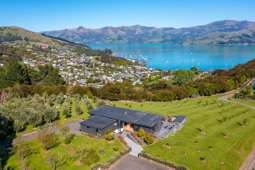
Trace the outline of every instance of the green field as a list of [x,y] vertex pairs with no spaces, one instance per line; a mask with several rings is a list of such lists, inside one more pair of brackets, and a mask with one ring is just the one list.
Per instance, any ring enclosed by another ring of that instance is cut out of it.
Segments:
[[111,141],[107,141],[103,139],[99,139],[93,138],[84,135],[80,136],[76,136],[70,144],[65,144],[60,142],[60,144],[53,148],[47,151],[43,149],[37,138],[27,143],[33,148],[34,153],[29,156],[24,160],[20,158],[19,154],[15,153],[15,154],[11,156],[7,163],[7,167],[18,170],[26,167],[32,170],[51,170],[52,166],[49,161],[49,158],[53,157],[57,159],[58,163],[57,169],[66,170],[76,170],[80,169],[87,170],[92,168],[95,164],[89,166],[85,164],[80,160],[79,151],[86,149],[95,149],[100,157],[99,161],[96,163],[104,164],[111,159],[113,159],[126,149],[125,145],[117,139]]
[[255,111],[243,106],[232,103],[225,103],[219,100],[215,97],[202,97],[204,98],[186,99],[180,101],[168,102],[147,102],[143,103],[129,102],[114,102],[114,105],[134,109],[156,113],[162,115],[177,115],[182,114],[186,115],[187,120],[183,128],[175,134],[163,140],[159,140],[153,144],[145,147],[144,151],[149,154],[160,159],[175,163],[177,165],[183,165],[193,170],[220,170],[237,170],[251,151],[252,147],[255,143]]

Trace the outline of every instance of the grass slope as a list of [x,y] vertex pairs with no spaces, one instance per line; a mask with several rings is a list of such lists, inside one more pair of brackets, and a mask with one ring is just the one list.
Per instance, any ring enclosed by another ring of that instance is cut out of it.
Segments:
[[204,98],[190,99],[185,99],[180,101],[168,102],[148,102],[144,103],[128,102],[115,102],[114,104],[118,106],[145,111],[153,112],[162,115],[174,115],[183,114],[187,116],[187,120],[184,127],[175,134],[146,147],[144,151],[153,156],[177,164],[186,166],[193,170],[213,170],[217,169],[232,170],[238,169],[252,149],[255,139],[255,111],[245,107],[232,103],[225,103],[219,100],[215,97],[202,97]]

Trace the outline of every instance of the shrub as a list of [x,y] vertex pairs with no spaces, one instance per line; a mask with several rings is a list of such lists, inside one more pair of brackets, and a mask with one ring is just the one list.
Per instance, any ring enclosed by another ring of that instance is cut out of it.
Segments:
[[154,142],[154,138],[150,133],[146,133],[145,137],[144,138],[145,143],[148,144],[152,144]]
[[79,104],[77,105],[76,106],[76,114],[81,115],[83,112]]
[[44,120],[48,123],[53,121],[59,118],[59,115],[57,111],[52,109],[49,107],[45,110],[44,115]]
[[16,150],[16,151],[20,158],[24,160],[26,158],[32,154],[34,153],[34,151],[30,144],[28,143],[21,143],[17,145]]
[[137,133],[137,136],[140,137],[144,137],[146,132],[145,132],[143,128],[140,128]]
[[118,150],[119,152],[119,147],[115,146],[114,148],[113,146],[113,151],[117,152]]
[[70,105],[68,104],[64,106],[63,112],[63,116],[66,118],[73,116],[71,114],[71,112]]
[[71,133],[70,132],[70,128],[66,126],[62,128],[61,131],[61,132],[63,135]]
[[58,142],[58,138],[56,134],[53,132],[48,131],[44,131],[40,133],[39,136],[39,141],[40,141],[42,145],[45,150],[48,150],[56,146]]
[[67,134],[66,136],[65,134],[64,141],[65,144],[70,144],[73,139],[75,136],[74,134]]
[[82,163],[89,166],[99,161],[100,159],[100,157],[96,151],[97,150],[92,149],[86,150],[88,149],[84,149],[80,151],[80,154],[81,158],[80,158]]
[[105,139],[108,141],[110,141],[114,139],[114,137],[112,133],[113,132],[108,132],[107,134],[106,132]]

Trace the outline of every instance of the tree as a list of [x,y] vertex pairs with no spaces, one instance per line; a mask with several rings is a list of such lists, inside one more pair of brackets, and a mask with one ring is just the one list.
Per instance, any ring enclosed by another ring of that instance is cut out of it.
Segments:
[[67,118],[72,116],[71,106],[71,103],[68,101],[64,104],[63,108],[64,106],[63,111],[63,115],[66,119]]
[[44,112],[44,120],[48,123],[49,123],[59,118],[59,115],[57,111],[49,107],[48,106]]
[[0,89],[8,87],[13,86],[16,84],[31,84],[31,80],[28,73],[28,69],[27,66],[21,63],[17,62],[11,62],[13,63],[8,63],[4,65],[4,66],[0,71]]
[[194,72],[192,71],[178,70],[180,71],[176,71],[174,74],[174,81],[175,81],[177,85],[184,85],[189,83],[189,82],[193,80],[194,76]]
[[76,114],[81,115],[83,112],[79,104],[76,104],[75,111],[76,109]]
[[59,75],[59,70],[50,65],[42,65],[44,66],[39,66],[39,71],[41,79],[41,82],[45,84],[64,84],[65,82],[63,78]]

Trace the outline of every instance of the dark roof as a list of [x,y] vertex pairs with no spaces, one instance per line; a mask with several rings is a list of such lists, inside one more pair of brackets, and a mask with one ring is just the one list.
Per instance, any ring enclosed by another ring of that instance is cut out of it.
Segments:
[[137,111],[123,108],[110,106],[102,106],[90,111],[90,114],[93,115],[101,116],[109,118],[126,122],[142,126],[150,127],[154,127],[153,126],[160,121],[160,116],[156,115],[150,113]]
[[173,121],[180,123],[181,123],[185,120],[185,116],[181,115],[174,117],[177,118]]
[[105,117],[97,116],[89,116],[91,117],[87,120],[81,122],[80,125],[85,126],[93,127],[94,128],[103,129],[107,127],[112,125],[112,124],[116,122],[116,120],[110,119]]

